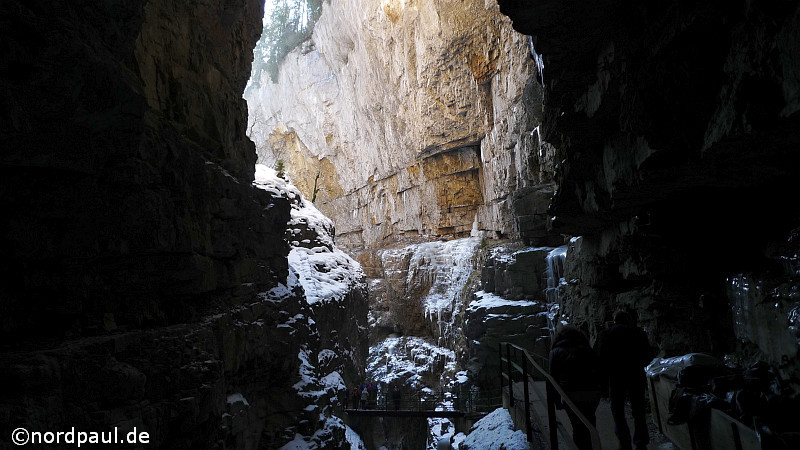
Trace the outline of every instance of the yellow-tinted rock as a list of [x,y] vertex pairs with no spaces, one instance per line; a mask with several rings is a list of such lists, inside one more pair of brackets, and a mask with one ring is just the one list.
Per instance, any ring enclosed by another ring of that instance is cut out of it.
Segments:
[[337,182],[335,168],[328,158],[320,159],[313,155],[300,140],[295,131],[290,131],[283,127],[279,126],[269,135],[269,142],[278,159],[284,162],[284,171],[289,174],[292,181],[306,198],[315,202],[327,202],[336,197],[341,196],[343,191]]
[[[246,93],[250,112],[250,136],[256,143],[261,163],[270,164],[282,158],[292,180],[308,198],[312,198],[315,180],[318,189],[315,206],[335,221],[338,244],[352,248],[381,246],[409,238],[466,235],[474,228],[502,235],[517,235],[519,222],[512,215],[512,192],[551,182],[554,163],[552,147],[540,141],[537,128],[541,120],[541,86],[536,80],[536,67],[531,58],[527,37],[516,33],[493,1],[468,0],[462,1],[343,0],[323,5],[323,13],[315,26],[311,51],[293,51],[282,64],[276,84],[264,79]],[[289,137],[271,137],[278,130]]]

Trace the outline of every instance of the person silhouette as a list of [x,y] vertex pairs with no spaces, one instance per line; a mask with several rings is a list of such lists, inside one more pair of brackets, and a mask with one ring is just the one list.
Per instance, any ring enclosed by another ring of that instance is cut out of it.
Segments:
[[626,396],[630,401],[634,424],[633,444],[637,450],[644,450],[649,442],[645,413],[645,399],[646,379],[644,368],[653,357],[648,337],[644,330],[634,325],[632,314],[619,309],[614,315],[614,324],[599,333],[596,346],[603,370],[608,382],[608,392],[611,404],[611,411],[615,425],[615,432],[622,450],[630,450],[632,446],[630,430],[624,412]]
[[[593,427],[596,422],[596,411],[601,395],[601,376],[598,356],[591,346],[586,336],[576,327],[568,325],[560,328],[556,333],[552,349],[550,353],[550,374],[562,388],[581,413],[588,419]],[[577,448],[581,450],[592,448],[590,432],[571,408],[567,407],[566,411],[572,425],[573,433],[573,440]]]
[[392,392],[392,396],[394,407],[395,410],[399,410],[400,406],[401,397],[401,393],[400,389],[396,386],[394,386]]
[[361,409],[367,409],[367,405],[369,393],[366,387],[365,386],[361,392],[361,398],[360,396],[361,402]]

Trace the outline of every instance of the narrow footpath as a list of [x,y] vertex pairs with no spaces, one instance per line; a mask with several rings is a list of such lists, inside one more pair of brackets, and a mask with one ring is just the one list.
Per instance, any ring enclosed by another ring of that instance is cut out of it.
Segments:
[[[549,448],[548,438],[549,432],[545,399],[545,382],[531,382],[530,387],[530,393],[533,422],[533,429],[540,431],[533,433],[532,449]],[[608,399],[601,399],[596,413],[598,433],[603,450],[615,450],[620,447],[614,431],[614,423],[610,408],[610,403]],[[647,450],[677,450],[677,448],[667,437],[660,433],[648,410],[647,419],[650,441]],[[563,429],[571,436],[572,429],[569,418],[564,410],[557,410],[557,419],[559,424],[563,425]],[[514,383],[515,405],[521,409],[523,387],[521,382]],[[565,449],[571,448],[560,431],[559,436],[559,449]],[[634,426],[630,407],[626,404],[626,414],[630,427]]]

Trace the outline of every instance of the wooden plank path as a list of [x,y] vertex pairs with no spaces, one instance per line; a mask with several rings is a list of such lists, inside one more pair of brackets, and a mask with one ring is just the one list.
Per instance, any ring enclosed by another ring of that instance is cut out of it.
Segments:
[[420,410],[368,409],[346,409],[345,411],[348,415],[355,416],[378,417],[426,417],[424,418],[437,417],[447,418],[464,417],[468,414],[466,411],[454,410]]
[[434,417],[449,418],[455,418],[466,417],[472,419],[479,419],[495,409],[502,406],[500,397],[491,397],[484,395],[480,395],[476,392],[441,392],[432,397],[420,395],[406,395],[401,397],[396,401],[381,393],[378,398],[361,405],[357,408],[345,408],[345,412],[351,416],[374,417],[419,417],[430,418]]

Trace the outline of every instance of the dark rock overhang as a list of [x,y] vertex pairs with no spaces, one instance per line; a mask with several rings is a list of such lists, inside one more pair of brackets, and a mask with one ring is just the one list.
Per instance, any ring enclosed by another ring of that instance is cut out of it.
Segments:
[[510,16],[517,31],[534,36],[537,50],[544,55],[546,92],[543,139],[558,146],[563,155],[557,176],[559,188],[550,208],[552,230],[567,234],[590,234],[608,225],[676,200],[759,191],[766,196],[796,191],[796,181],[800,175],[800,116],[797,105],[796,57],[800,52],[797,36],[800,16],[797,5],[787,1],[779,4],[714,2],[687,4],[678,1],[634,5],[614,0],[597,2],[498,0],[502,12]]

